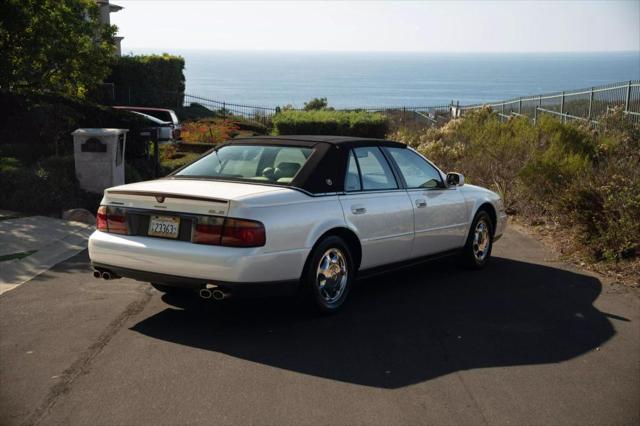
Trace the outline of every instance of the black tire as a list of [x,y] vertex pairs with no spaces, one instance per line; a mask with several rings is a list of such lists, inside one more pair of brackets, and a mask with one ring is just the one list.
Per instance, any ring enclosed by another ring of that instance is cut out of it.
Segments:
[[167,285],[155,283],[150,283],[152,287],[161,292],[164,293],[173,295],[174,294],[183,294],[186,292],[185,289],[178,287],[167,286]]
[[[356,272],[350,248],[339,236],[331,235],[321,240],[315,247],[309,257],[303,273],[301,282],[302,296],[316,309],[323,314],[331,314],[339,311],[344,305],[351,287]],[[328,275],[322,274],[323,280],[320,276],[322,268],[328,271]]]
[[[494,228],[490,215],[484,210],[480,210],[476,214],[473,221],[464,247],[459,259],[463,267],[471,269],[482,269],[487,265],[490,259],[493,244]],[[486,227],[486,232],[482,229],[478,228],[483,226]],[[481,250],[483,246],[485,242],[489,243]],[[478,231],[478,239],[475,238]]]

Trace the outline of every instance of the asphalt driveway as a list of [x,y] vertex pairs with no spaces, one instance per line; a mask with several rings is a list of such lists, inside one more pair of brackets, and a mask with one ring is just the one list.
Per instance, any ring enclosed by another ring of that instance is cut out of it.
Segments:
[[640,418],[640,299],[635,291],[609,283],[556,261],[552,253],[530,238],[511,229],[495,247],[493,263],[481,273],[461,270],[448,260],[359,282],[345,311],[332,317],[316,317],[290,306],[288,300],[211,302],[204,303],[192,296],[166,297],[142,283],[127,280],[101,281],[91,278],[85,252],[0,297],[0,424],[248,424],[638,424]]

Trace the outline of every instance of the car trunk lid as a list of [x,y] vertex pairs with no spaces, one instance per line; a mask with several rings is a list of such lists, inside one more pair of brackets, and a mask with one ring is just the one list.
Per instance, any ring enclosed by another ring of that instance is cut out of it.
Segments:
[[103,204],[146,210],[203,215],[227,216],[232,201],[269,192],[286,191],[286,189],[267,185],[251,184],[236,182],[227,182],[215,180],[181,179],[167,178],[119,186],[107,189],[104,195]]

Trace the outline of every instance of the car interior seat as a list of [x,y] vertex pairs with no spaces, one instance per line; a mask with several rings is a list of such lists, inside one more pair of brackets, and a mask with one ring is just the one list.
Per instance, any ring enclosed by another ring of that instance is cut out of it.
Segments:
[[274,177],[277,182],[286,183],[291,182],[296,173],[297,173],[301,166],[300,164],[291,162],[283,162],[278,164],[274,171]]

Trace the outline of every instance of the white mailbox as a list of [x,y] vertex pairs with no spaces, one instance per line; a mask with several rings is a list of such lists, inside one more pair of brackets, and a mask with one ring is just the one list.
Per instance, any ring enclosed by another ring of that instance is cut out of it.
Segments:
[[74,143],[75,172],[81,187],[89,192],[102,193],[105,188],[125,184],[125,163],[124,159],[127,129],[91,128],[81,128],[72,132]]

